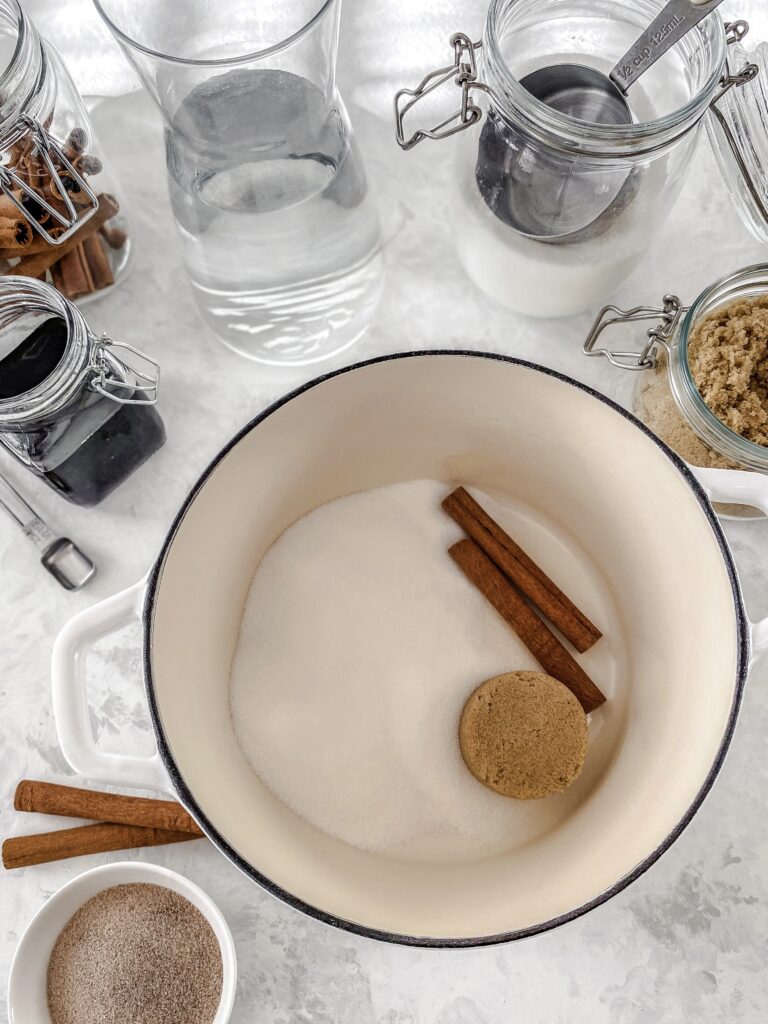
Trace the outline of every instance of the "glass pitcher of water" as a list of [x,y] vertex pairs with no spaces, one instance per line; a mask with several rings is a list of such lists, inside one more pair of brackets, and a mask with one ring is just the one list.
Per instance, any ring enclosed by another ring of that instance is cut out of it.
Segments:
[[185,264],[198,305],[207,324],[228,347],[252,359],[273,364],[306,364],[337,354],[354,343],[366,329],[380,297],[383,277],[379,220],[368,193],[366,176],[334,78],[341,0],[230,0],[226,3],[197,0],[96,0],[97,7],[164,115],[170,199],[183,244]]

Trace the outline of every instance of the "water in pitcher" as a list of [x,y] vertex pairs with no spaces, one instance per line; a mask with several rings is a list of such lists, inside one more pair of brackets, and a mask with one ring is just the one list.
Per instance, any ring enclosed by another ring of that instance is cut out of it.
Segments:
[[299,75],[275,69],[236,69],[211,78],[189,92],[165,133],[171,203],[182,234],[186,266],[202,313],[219,338],[238,352],[265,362],[302,364],[323,358],[352,344],[366,328],[380,297],[383,273],[378,216],[367,194],[366,179],[343,110],[327,101],[320,89]]

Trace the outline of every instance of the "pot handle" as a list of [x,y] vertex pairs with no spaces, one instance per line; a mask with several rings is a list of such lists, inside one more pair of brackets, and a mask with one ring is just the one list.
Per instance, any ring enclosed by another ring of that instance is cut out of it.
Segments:
[[758,508],[768,516],[768,477],[760,473],[744,470],[706,468],[689,465],[690,470],[704,489],[711,501],[721,503],[734,503],[747,505]]
[[147,580],[142,580],[131,587],[75,615],[63,628],[55,641],[52,657],[52,682],[54,717],[59,741],[63,754],[75,772],[97,783],[166,791],[172,789],[162,761],[157,752],[148,757],[109,753],[99,749],[90,724],[85,668],[87,651],[95,641],[118,630],[140,616]]
[[[711,501],[722,503],[734,503],[748,505],[758,509],[768,516],[768,476],[752,471],[709,468],[690,466],[688,467],[704,489]],[[752,661],[758,660],[768,649],[768,616],[760,621],[751,623]]]

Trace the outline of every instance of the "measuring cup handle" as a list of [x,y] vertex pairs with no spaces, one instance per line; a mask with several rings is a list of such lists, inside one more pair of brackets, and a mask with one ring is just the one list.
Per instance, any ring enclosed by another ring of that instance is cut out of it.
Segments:
[[99,749],[91,727],[85,669],[87,652],[97,640],[114,632],[140,617],[147,581],[143,580],[133,586],[79,613],[66,624],[55,641],[52,658],[52,683],[54,716],[59,742],[65,757],[75,772],[94,782],[154,790],[171,791],[171,784],[158,752],[148,757],[109,753]]
[[623,93],[662,56],[705,17],[718,7],[724,0],[671,0],[617,63],[609,74],[611,81]]
[[[704,489],[711,501],[722,503],[736,503],[754,507],[768,515],[768,476],[751,471],[707,468],[689,466],[690,470]],[[768,650],[768,617],[751,624],[751,650],[753,663]]]

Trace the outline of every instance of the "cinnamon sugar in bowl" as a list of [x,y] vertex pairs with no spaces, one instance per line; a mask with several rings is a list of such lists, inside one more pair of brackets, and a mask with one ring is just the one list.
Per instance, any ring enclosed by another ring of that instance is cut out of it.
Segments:
[[[122,976],[118,970],[121,958],[88,964],[83,957],[84,949],[63,948],[71,934],[71,922],[94,925],[94,919],[83,921],[82,909],[109,901],[114,904],[114,895],[124,891],[158,894],[144,914],[145,927],[151,917],[166,918],[166,924],[180,923],[179,908],[186,908],[186,916],[196,922],[193,935],[186,937],[182,947],[204,951],[216,969],[211,973],[211,991],[218,998],[197,1000],[211,1024],[228,1024],[234,1002],[237,969],[234,942],[223,915],[207,894],[182,875],[158,865],[139,861],[108,864],[87,871],[70,880],[49,898],[31,920],[19,942],[12,961],[7,990],[8,1018],[15,1024],[43,1024],[73,1017],[61,1007],[91,998],[90,1013],[75,1014],[77,1020],[93,1019],[100,992],[116,999],[115,1012],[97,1015],[107,1024],[110,1019],[127,1023],[140,1013],[142,1022],[158,1019],[148,1004],[136,1011],[135,993],[131,994],[126,1012],[121,1012],[119,1002],[126,1003],[126,982],[153,997],[162,995],[168,979],[163,977],[161,962],[147,968],[146,978],[140,979],[135,970],[138,960],[131,964],[122,956]],[[137,916],[135,911],[117,914],[107,928],[103,916],[96,927],[78,928],[80,938],[93,949],[115,937],[115,933],[134,928]],[[49,968],[58,948],[58,958],[70,956],[69,970],[56,970],[55,984],[58,990],[51,1001]],[[155,1008],[163,1010],[163,998],[155,999]],[[171,964],[173,951],[168,951],[166,969]],[[140,946],[148,937],[134,936]],[[94,986],[93,974],[103,973]],[[167,1019],[180,1019],[174,1010]],[[191,990],[194,986],[185,986],[182,979],[181,990]],[[130,944],[131,935],[122,936]]]

